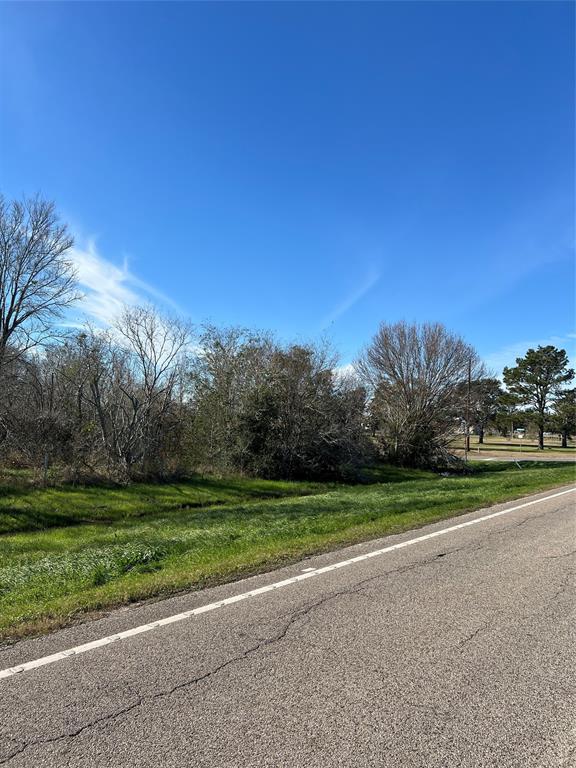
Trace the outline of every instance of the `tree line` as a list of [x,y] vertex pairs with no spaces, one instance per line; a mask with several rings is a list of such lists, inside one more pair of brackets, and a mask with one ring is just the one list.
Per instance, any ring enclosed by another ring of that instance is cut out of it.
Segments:
[[564,443],[575,430],[575,390],[566,388],[574,376],[565,351],[549,346],[527,351],[515,367],[503,369],[503,384],[486,371],[473,347],[440,324],[383,323],[351,368],[340,368],[335,351],[325,342],[281,343],[272,333],[210,325],[194,328],[184,319],[166,316],[152,306],[126,307],[110,328],[83,327],[65,330],[61,317],[81,298],[70,253],[74,241],[51,203],[38,198],[9,202],[0,197],[0,462],[34,469],[46,480],[52,469],[74,481],[102,477],[122,482],[141,477],[164,477],[193,472],[246,473],[268,478],[351,478],[369,461],[379,459],[405,466],[441,468],[458,463],[452,448],[455,434],[475,429],[480,441],[491,426],[506,434],[514,420],[535,423],[542,448],[546,428],[561,433]]

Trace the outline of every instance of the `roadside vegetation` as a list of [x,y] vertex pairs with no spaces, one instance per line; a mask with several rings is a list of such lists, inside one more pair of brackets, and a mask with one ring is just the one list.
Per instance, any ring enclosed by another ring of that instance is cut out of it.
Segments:
[[[363,484],[283,484],[264,480],[256,484],[235,480],[210,481],[209,486],[194,480],[176,486],[141,485],[125,490],[15,489],[0,496],[0,515],[5,531],[0,537],[0,638],[5,640],[52,629],[80,619],[88,612],[101,610],[132,601],[193,589],[262,571],[331,548],[417,527],[455,514],[575,481],[574,464],[547,462],[528,462],[520,469],[512,463],[474,464],[472,473],[443,476],[426,471],[380,467],[366,474]],[[202,506],[182,506],[179,496],[194,500],[196,493],[207,502]]]
[[455,468],[462,460],[453,450],[454,435],[477,433],[480,444],[491,430],[513,436],[516,428],[536,430],[542,451],[546,430],[560,434],[564,448],[576,430],[576,390],[568,387],[574,376],[565,350],[549,346],[530,349],[502,372],[505,389],[495,372],[487,371],[476,351],[461,336],[438,323],[382,322],[353,365],[341,366],[337,353],[324,341],[282,342],[270,332],[208,324],[194,328],[186,319],[165,315],[152,306],[125,306],[107,328],[69,322],[67,312],[81,300],[71,255],[73,240],[52,203],[38,198],[9,201],[0,198],[0,466],[31,471],[44,487],[62,479],[76,485],[107,482],[124,484],[202,474],[239,475],[278,480],[355,481],[365,465],[377,461],[408,468],[438,469]]
[[186,319],[167,316],[152,306],[125,306],[108,328],[69,322],[68,310],[81,301],[71,254],[73,241],[51,203],[38,198],[10,202],[0,199],[0,640],[64,625],[92,611],[254,573],[329,548],[403,530],[458,513],[573,481],[573,465],[546,463],[465,466],[457,444],[475,434],[483,449],[493,450],[492,432],[511,439],[519,428],[537,433],[540,451],[546,451],[545,431],[555,431],[567,451],[576,429],[576,390],[568,387],[574,376],[565,351],[549,346],[530,350],[502,373],[506,388],[465,340],[439,323],[382,323],[353,365],[342,366],[335,351],[324,341],[282,342],[270,332],[207,325],[193,328]]

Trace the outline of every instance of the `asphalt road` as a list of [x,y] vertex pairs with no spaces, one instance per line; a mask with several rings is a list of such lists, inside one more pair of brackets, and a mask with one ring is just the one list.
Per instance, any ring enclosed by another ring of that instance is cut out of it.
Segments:
[[[207,767],[292,766],[304,768],[354,766],[451,768],[457,766],[544,768],[548,766],[576,766],[574,576],[576,569],[575,493],[568,494],[333,570],[103,647],[0,680],[0,764],[16,767],[69,766]],[[411,532],[320,556],[275,572],[225,586],[115,612],[102,619],[0,650],[0,670],[278,581],[480,517],[522,503],[518,501]]]

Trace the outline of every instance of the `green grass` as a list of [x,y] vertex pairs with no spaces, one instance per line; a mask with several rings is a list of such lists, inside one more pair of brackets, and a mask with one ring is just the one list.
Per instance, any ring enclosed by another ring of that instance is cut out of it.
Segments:
[[327,486],[320,483],[269,481],[247,478],[232,478],[196,477],[187,481],[163,484],[137,483],[126,487],[82,486],[76,487],[65,485],[43,489],[34,488],[28,481],[27,477],[21,475],[19,479],[12,477],[9,484],[0,484],[0,533],[45,529],[51,527],[81,525],[99,523],[114,524],[130,518],[143,518],[169,512],[263,499],[267,499],[325,491]]
[[[444,477],[424,472],[381,468],[362,485],[289,484],[242,480],[199,480],[173,486],[145,485],[124,489],[55,489],[28,491],[23,496],[6,494],[0,498],[0,508],[26,499],[26,511],[20,525],[29,529],[0,535],[0,639],[13,638],[58,627],[77,619],[82,613],[190,588],[196,588],[264,570],[330,548],[416,527],[461,512],[575,481],[575,466],[550,462],[532,462],[523,469],[507,464],[476,465],[473,475]],[[175,504],[180,491],[169,491],[177,486],[192,499],[197,486],[205,501],[226,500],[226,504],[198,506]],[[38,525],[51,526],[58,520],[65,522],[36,531],[34,510],[38,510]],[[90,499],[104,503],[105,510],[90,507]],[[7,517],[13,520],[14,507]]]

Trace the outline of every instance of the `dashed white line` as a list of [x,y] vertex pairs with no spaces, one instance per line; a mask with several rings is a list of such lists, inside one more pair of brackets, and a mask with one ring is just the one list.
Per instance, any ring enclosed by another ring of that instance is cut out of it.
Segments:
[[127,630],[50,655],[0,671],[0,679],[4,679],[48,665],[64,659],[91,651],[134,636],[196,616],[272,591],[363,561],[468,527],[502,516],[506,514],[574,492],[576,488],[571,488],[550,495],[470,520],[342,561],[316,569],[306,569],[299,575],[292,577],[196,608]]

